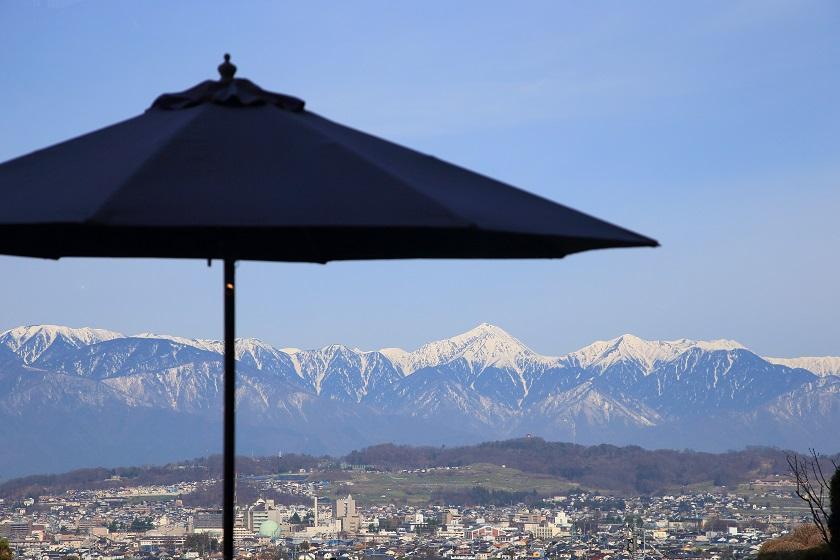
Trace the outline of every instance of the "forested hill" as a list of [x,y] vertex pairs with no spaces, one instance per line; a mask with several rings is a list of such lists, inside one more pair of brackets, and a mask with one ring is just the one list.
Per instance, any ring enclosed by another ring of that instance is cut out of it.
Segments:
[[[790,452],[772,448],[751,448],[719,454],[668,450],[648,450],[635,446],[620,447],[609,445],[587,446],[547,441],[535,437],[492,442],[460,447],[417,447],[386,444],[369,447],[338,458],[291,454],[280,457],[238,457],[236,466],[241,476],[296,472],[300,470],[335,471],[344,464],[380,470],[422,469],[433,467],[456,467],[482,463],[502,465],[529,473],[546,474],[590,488],[620,493],[654,493],[702,483],[728,486],[766,476],[788,474],[786,457]],[[99,489],[157,484],[173,484],[177,482],[220,478],[222,470],[221,456],[212,456],[161,466],[81,469],[62,474],[29,476],[10,480],[0,485],[0,498],[13,498],[59,493],[74,489]],[[840,453],[832,457],[840,460]]]
[[[215,455],[161,466],[148,466],[105,468],[100,467],[79,469],[59,474],[40,474],[11,479],[0,484],[0,498],[19,498],[62,493],[68,490],[91,490],[152,485],[168,485],[191,481],[217,479],[222,478],[223,464],[221,455]],[[237,457],[237,471],[240,476],[258,475],[269,475],[281,472],[297,472],[301,469],[316,469],[320,465],[332,465],[336,459],[306,455],[289,454],[282,457]]]
[[637,446],[623,446],[604,445],[588,446],[548,441],[535,437],[483,443],[478,445],[458,447],[418,447],[384,444],[352,452],[345,459],[348,463],[369,465],[379,469],[424,468],[440,466],[459,466],[480,463],[503,465],[526,472],[552,475],[590,488],[646,494],[693,484],[710,483],[719,486],[728,486],[776,474],[785,475],[790,471],[785,457],[793,452],[773,448],[757,447],[717,454],[684,450],[647,450]]

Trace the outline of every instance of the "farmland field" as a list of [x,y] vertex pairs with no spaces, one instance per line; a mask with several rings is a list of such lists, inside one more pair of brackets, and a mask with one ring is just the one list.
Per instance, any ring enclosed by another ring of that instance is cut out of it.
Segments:
[[527,473],[511,468],[486,464],[476,464],[455,469],[428,469],[424,471],[396,472],[357,472],[348,480],[334,480],[330,495],[335,498],[351,494],[362,503],[400,503],[417,504],[428,503],[435,491],[452,491],[480,486],[490,490],[516,492],[529,492],[534,491],[542,495],[555,495],[578,486],[551,476]]

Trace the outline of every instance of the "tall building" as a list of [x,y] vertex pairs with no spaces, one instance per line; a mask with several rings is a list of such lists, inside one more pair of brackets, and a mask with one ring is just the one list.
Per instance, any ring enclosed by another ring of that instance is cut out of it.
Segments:
[[357,533],[361,527],[361,519],[356,510],[355,500],[353,499],[352,495],[348,495],[347,498],[336,500],[336,519],[340,520],[343,532],[352,533]]
[[259,532],[263,523],[270,520],[280,525],[283,521],[280,510],[276,509],[274,500],[270,499],[258,499],[255,503],[248,508],[245,514],[245,525],[251,532],[255,533]]
[[348,495],[347,498],[341,499],[336,499],[336,517],[340,518],[345,517],[356,514],[356,510],[355,501],[352,496],[353,495]]

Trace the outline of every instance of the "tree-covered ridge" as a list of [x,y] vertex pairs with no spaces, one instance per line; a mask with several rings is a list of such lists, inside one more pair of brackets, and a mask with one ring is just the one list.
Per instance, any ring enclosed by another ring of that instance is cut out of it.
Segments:
[[[649,450],[636,446],[595,445],[589,446],[547,441],[533,437],[455,447],[438,447],[383,444],[354,451],[343,457],[318,457],[301,454],[291,454],[280,457],[237,457],[237,472],[242,476],[296,472],[300,470],[331,471],[330,476],[335,477],[335,469],[349,465],[380,470],[420,469],[439,467],[460,467],[477,464],[503,465],[529,473],[548,475],[589,488],[616,493],[649,494],[690,485],[706,483],[722,486],[728,486],[770,475],[788,475],[787,451],[773,448],[750,448],[718,454],[685,450]],[[212,456],[161,466],[80,469],[61,474],[27,476],[0,483],[0,497],[11,498],[61,493],[67,490],[118,488],[126,486],[165,485],[197,480],[220,479],[222,471],[221,456]]]
[[750,448],[718,454],[683,450],[647,450],[637,446],[620,447],[612,445],[585,446],[559,442],[549,442],[536,437],[484,443],[472,446],[452,447],[419,447],[384,444],[352,452],[345,458],[348,463],[369,465],[383,469],[453,467],[482,463],[505,465],[525,472],[552,475],[586,487],[617,492],[652,493],[665,489],[701,483],[711,483],[719,486],[732,485],[765,476],[789,474],[786,456],[789,452],[773,448]]
[[[99,467],[73,470],[65,473],[33,475],[9,480],[0,485],[0,498],[15,498],[62,493],[68,490],[89,490],[152,485],[169,485],[197,480],[220,479],[222,475],[222,455],[214,455],[160,466],[149,466],[106,468]],[[282,457],[237,457],[237,470],[240,475],[266,475],[281,472],[295,472],[301,469],[311,469],[326,459],[307,455],[289,454]]]

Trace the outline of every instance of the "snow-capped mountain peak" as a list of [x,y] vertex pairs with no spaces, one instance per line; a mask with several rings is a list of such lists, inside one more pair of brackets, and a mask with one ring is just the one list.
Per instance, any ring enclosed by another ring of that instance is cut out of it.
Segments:
[[[258,369],[262,369],[275,366],[278,362],[291,363],[290,357],[273,346],[257,338],[238,338],[235,342],[235,349],[236,359],[245,362],[249,363]],[[224,353],[223,343],[220,343],[219,353]]]
[[388,348],[383,348],[378,351],[393,363],[397,364],[407,356],[409,352],[401,348],[392,347]]
[[[731,340],[646,340],[629,334],[598,342],[556,359],[540,355],[500,328],[486,323],[458,335],[427,344],[413,351],[392,348],[367,352],[337,344],[313,350],[280,349],[255,338],[236,339],[238,405],[245,445],[275,445],[275,436],[291,434],[288,447],[311,439],[318,446],[358,446],[405,437],[419,443],[430,434],[448,434],[452,441],[535,433],[553,438],[608,439],[683,445],[687,438],[726,448],[747,444],[801,444],[801,434],[840,423],[840,376],[828,374],[840,370],[840,358],[764,359]],[[219,442],[198,440],[217,421],[223,386],[222,342],[147,333],[126,338],[109,330],[40,326],[15,328],[0,334],[0,439],[22,452],[0,460],[0,469],[19,468],[21,457],[32,457],[33,466],[88,451],[89,434],[102,426],[119,425],[120,430],[98,430],[102,437],[113,437],[111,449],[139,447],[125,438],[152,437],[148,446],[198,454]],[[840,445],[839,435],[823,431],[830,447]],[[176,425],[188,426],[182,434],[172,432]],[[282,426],[266,437],[266,426]]]
[[58,343],[69,348],[77,348],[105,341],[125,337],[120,333],[108,330],[85,327],[76,328],[54,325],[32,325],[17,327],[0,333],[0,345],[5,346],[22,358],[24,363],[31,364],[54,344]]
[[[258,338],[235,338],[235,351],[237,360],[248,358],[257,368],[261,368],[262,357],[267,356],[277,357],[282,353],[289,353],[278,349]],[[205,339],[197,339],[153,333],[141,333],[133,336],[136,338],[143,338],[167,340],[182,345],[220,354],[224,354],[224,342],[219,340]]]
[[687,344],[691,347],[695,347],[705,351],[715,351],[722,350],[726,351],[747,349],[744,345],[737,341],[728,339],[717,339],[706,341],[699,340],[679,339],[683,342]]
[[573,364],[583,368],[593,367],[602,371],[614,364],[620,362],[632,362],[636,364],[646,373],[651,372],[658,364],[671,361],[692,348],[708,351],[744,349],[743,345],[735,341],[722,339],[709,341],[699,341],[684,338],[670,341],[646,340],[631,334],[625,334],[616,338],[605,341],[597,341],[567,356]]
[[782,365],[793,368],[802,368],[822,377],[834,375],[840,376],[840,357],[836,356],[827,356],[823,357],[811,357],[789,358],[766,357],[762,358],[770,363]]
[[181,345],[188,346],[203,350],[214,352],[222,352],[223,348],[223,343],[219,341],[204,339],[195,339],[177,336],[146,332],[132,335],[132,338],[141,338],[167,340]]
[[551,361],[551,359],[536,354],[520,341],[499,327],[488,323],[482,323],[470,330],[450,338],[428,343],[410,353],[399,349],[387,349],[382,351],[406,376],[424,367],[432,367],[452,362],[457,359],[464,359],[474,371],[480,371],[489,367],[508,368],[520,371],[523,360]]

